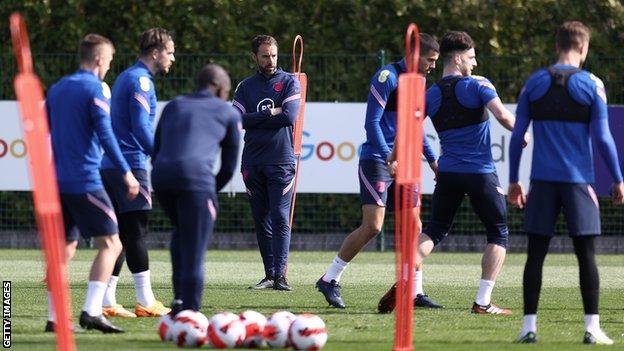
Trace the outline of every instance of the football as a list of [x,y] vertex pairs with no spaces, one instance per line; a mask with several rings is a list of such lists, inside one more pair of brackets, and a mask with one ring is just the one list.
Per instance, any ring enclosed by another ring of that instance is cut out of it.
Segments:
[[159,320],[158,329],[158,333],[160,337],[161,341],[173,341],[172,327],[173,327],[174,322],[170,315],[168,314],[164,314]]
[[264,330],[267,320],[265,316],[255,311],[248,310],[240,313],[240,319],[244,326],[245,326],[246,334],[243,344],[244,347],[253,348],[261,348],[265,345],[263,334]]
[[207,342],[207,330],[209,323],[208,319],[200,312],[191,310],[183,310],[175,316],[173,327],[171,328],[171,332],[173,340],[179,347],[199,347],[203,345]]
[[298,316],[292,324],[289,331],[289,340],[292,347],[296,350],[306,350],[310,351],[315,350],[320,350],[326,343],[328,336],[324,321],[316,315],[312,314],[303,314]]
[[239,316],[230,312],[224,312],[215,315],[210,318],[210,322],[208,330],[208,338],[212,346],[216,348],[232,348],[241,346],[245,337],[245,327]]
[[264,338],[270,347],[277,348],[289,347],[288,336],[288,332],[292,323],[296,318],[296,316],[290,312],[286,311],[281,311],[275,313],[268,318],[267,323],[264,329]]

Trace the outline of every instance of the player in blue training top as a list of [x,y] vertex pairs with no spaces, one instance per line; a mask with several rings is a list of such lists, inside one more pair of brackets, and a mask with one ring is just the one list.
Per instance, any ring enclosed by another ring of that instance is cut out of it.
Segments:
[[[108,316],[129,317],[154,317],[166,314],[171,310],[155,298],[151,286],[148,252],[145,241],[147,230],[148,214],[152,208],[152,203],[149,180],[147,173],[147,159],[153,151],[153,125],[156,112],[157,99],[153,81],[153,76],[159,73],[166,74],[175,60],[174,55],[175,47],[170,33],[162,28],[151,28],[142,33],[140,40],[140,56],[137,62],[118,76],[113,86],[112,95],[112,125],[124,156],[141,185],[139,196],[130,201],[123,194],[123,185],[119,180],[119,171],[114,168],[107,152],[102,162],[101,173],[107,191],[112,199],[119,222],[120,237],[124,250],[118,259],[108,285],[104,300],[104,314]],[[116,301],[116,288],[120,272],[125,258],[133,277],[137,301],[134,313],[127,310]]]
[[[79,50],[80,69],[73,74],[63,78],[48,90],[46,106],[50,122],[51,140],[60,195],[67,243],[66,250],[67,262],[74,256],[78,237],[77,228],[83,237],[94,239],[99,250],[92,264],[85,301],[79,321],[82,328],[99,330],[105,333],[119,333],[124,331],[112,324],[102,315],[102,301],[115,261],[123,248],[118,235],[117,221],[111,202],[104,189],[99,172],[102,148],[111,156],[111,160],[118,171],[119,180],[124,186],[126,195],[130,200],[138,195],[139,185],[122,155],[112,130],[109,113],[111,92],[107,84],[102,81],[110,67],[114,52],[113,44],[106,38],[96,34],[89,34],[82,39]],[[54,331],[55,319],[51,297],[48,292],[49,317],[44,331]]]
[[[203,290],[205,253],[211,237],[217,215],[217,192],[229,182],[235,170],[240,142],[241,119],[238,111],[225,101],[229,95],[231,85],[229,76],[225,70],[216,64],[209,64],[200,71],[197,78],[197,92],[179,97],[170,102],[164,109],[156,131],[153,159],[152,181],[157,196],[174,227],[170,246],[172,262],[174,299],[172,306],[174,315],[182,310],[190,309],[199,311]],[[213,165],[221,150],[221,168],[215,178],[213,172]]]
[[253,57],[257,65],[257,73],[243,80],[236,89],[233,104],[242,114],[242,123],[245,130],[241,169],[253,215],[258,243],[264,266],[265,277],[250,288],[261,289],[292,290],[285,278],[291,231],[289,220],[295,171],[295,160],[293,146],[293,128],[298,112],[301,98],[299,81],[291,74],[284,71],[277,66],[278,44],[273,37],[266,35],[259,35],[252,39]]
[[[339,251],[324,275],[317,281],[316,286],[331,306],[338,308],[346,308],[340,293],[340,278],[349,262],[358,254],[365,245],[381,231],[387,206],[390,211],[394,208],[394,176],[386,166],[386,161],[393,148],[396,132],[397,94],[398,76],[406,70],[406,63],[403,59],[398,62],[383,66],[372,78],[368,99],[365,126],[367,139],[361,149],[358,173],[360,184],[360,195],[362,206],[362,225],[345,238]],[[439,55],[439,44],[429,35],[421,32],[420,41],[419,71],[425,75],[435,68],[435,63]],[[437,308],[442,307],[425,295],[422,288],[422,279],[415,279],[415,298],[414,302],[416,306]],[[425,137],[424,142],[424,154],[433,171],[437,170],[436,156]],[[394,293],[389,293],[380,303],[380,312],[391,312],[394,308]],[[418,270],[414,276],[422,278],[422,273]],[[420,219],[416,218],[418,228],[420,232]],[[416,207],[421,205],[415,200]],[[416,191],[413,195],[418,198]]]
[[487,244],[482,261],[482,274],[476,299],[471,309],[472,313],[510,315],[511,311],[494,305],[491,301],[491,293],[505,258],[508,235],[505,197],[497,176],[491,152],[489,120],[486,109],[492,112],[496,119],[508,130],[512,130],[515,120],[514,116],[504,107],[491,82],[486,78],[470,75],[477,64],[473,40],[466,32],[452,31],[445,34],[440,43],[440,50],[444,66],[442,78],[426,91],[426,113],[431,119],[440,139],[441,147],[437,180],[432,200],[432,213],[430,222],[420,237],[416,266],[420,266],[423,260],[447,235],[452,226],[455,215],[466,194],[470,199],[473,209],[486,227],[487,235]]
[[[606,94],[603,82],[592,74],[581,69],[588,52],[590,36],[590,29],[578,21],[568,21],[561,25],[556,34],[557,64],[539,70],[529,77],[520,95],[516,115],[517,120],[510,143],[510,161],[509,202],[522,209],[526,201],[524,228],[528,236],[528,254],[523,277],[524,307],[524,323],[517,342],[535,344],[537,311],[542,279],[542,269],[557,218],[562,207],[569,234],[572,239],[579,266],[580,287],[585,315],[585,328],[584,343],[609,345],[614,342],[601,330],[599,322],[599,277],[594,250],[594,241],[601,231],[598,199],[591,185],[594,181],[594,175],[591,138],[595,140],[615,182],[612,189],[613,203],[622,204],[624,200],[624,184],[618,161],[616,148],[609,129]],[[526,200],[518,177],[522,137],[532,121],[535,142],[532,160],[530,194]]]

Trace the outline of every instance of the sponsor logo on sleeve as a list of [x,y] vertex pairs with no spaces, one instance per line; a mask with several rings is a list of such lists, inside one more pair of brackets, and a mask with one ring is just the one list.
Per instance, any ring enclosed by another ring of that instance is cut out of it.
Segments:
[[387,80],[390,73],[390,71],[388,70],[385,70],[381,71],[378,77],[378,82],[383,83],[385,83]]
[[111,92],[111,91],[107,83],[106,82],[102,82],[101,84],[102,88],[102,93],[105,98],[110,99],[112,95]]
[[140,88],[145,92],[147,92],[149,91],[151,87],[151,83],[149,78],[145,76],[141,76],[139,79]]
[[596,91],[599,97],[606,103],[607,101],[605,86],[602,80],[593,74],[590,74],[590,78],[596,83]]

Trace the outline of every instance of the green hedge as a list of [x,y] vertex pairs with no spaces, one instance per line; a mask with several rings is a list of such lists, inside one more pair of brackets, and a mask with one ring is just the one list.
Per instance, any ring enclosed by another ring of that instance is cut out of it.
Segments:
[[[603,0],[532,0],[440,0],[436,1],[372,0],[335,0],[299,1],[294,7],[291,1],[191,0],[97,1],[83,0],[3,0],[0,9],[0,17],[7,27],[9,14],[14,11],[23,12],[28,24],[37,70],[47,85],[75,69],[74,51],[81,37],[90,32],[96,32],[112,38],[118,53],[109,82],[136,57],[138,37],[145,28],[160,26],[170,29],[176,40],[178,60],[168,77],[158,80],[159,99],[167,99],[188,91],[195,72],[202,64],[212,60],[225,66],[236,82],[254,70],[248,55],[250,38],[259,33],[273,34],[281,42],[281,64],[289,69],[292,40],[297,33],[303,35],[305,42],[304,70],[310,75],[310,101],[364,101],[368,80],[381,62],[402,56],[405,30],[409,22],[416,22],[421,30],[439,36],[449,30],[467,30],[476,41],[479,66],[474,73],[492,78],[504,102],[514,102],[524,80],[534,70],[552,60],[555,30],[563,20],[580,19],[594,30],[587,67],[604,80],[612,103],[624,103],[622,44],[624,37],[624,6],[621,1]],[[0,31],[0,99],[12,99],[11,84],[15,65],[10,56],[9,30]]]

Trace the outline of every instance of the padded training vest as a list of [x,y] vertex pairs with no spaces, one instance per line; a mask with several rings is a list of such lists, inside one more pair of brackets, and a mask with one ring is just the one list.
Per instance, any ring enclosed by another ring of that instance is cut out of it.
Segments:
[[530,117],[534,120],[550,120],[589,123],[591,114],[590,107],[582,105],[577,102],[571,97],[567,88],[567,84],[569,79],[572,75],[581,71],[580,69],[564,70],[558,70],[549,66],[548,71],[551,77],[551,84],[546,94],[542,97],[535,101],[530,103]]
[[442,97],[440,107],[436,113],[431,119],[437,132],[439,133],[446,130],[460,128],[481,123],[488,119],[488,115],[485,110],[485,106],[474,108],[469,108],[460,104],[455,93],[455,88],[457,84],[463,77],[455,76],[450,78],[441,80],[436,83],[440,88]]

